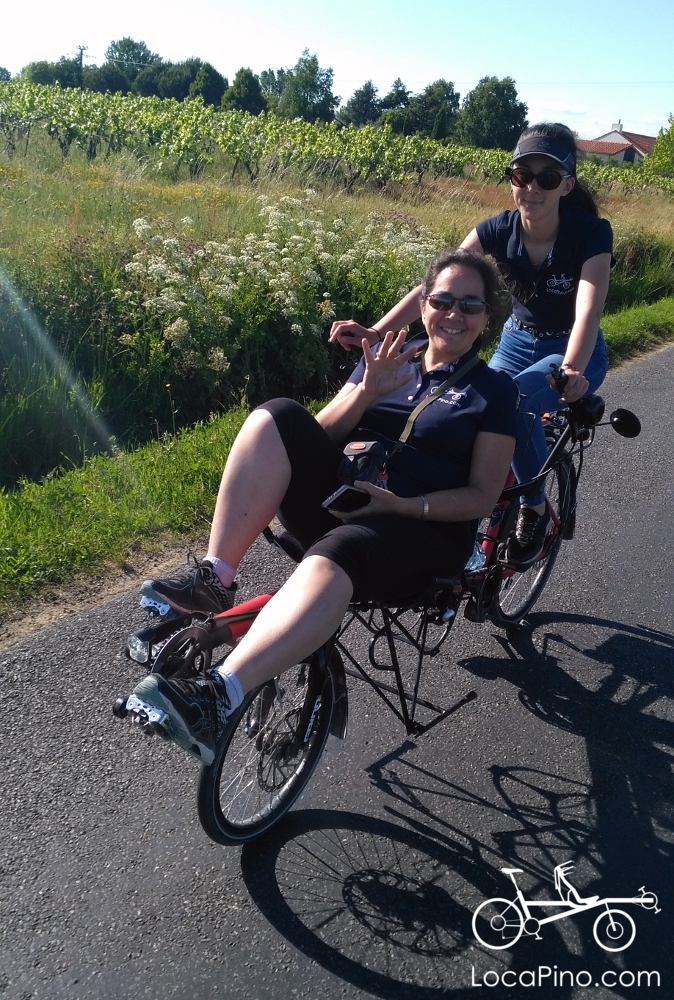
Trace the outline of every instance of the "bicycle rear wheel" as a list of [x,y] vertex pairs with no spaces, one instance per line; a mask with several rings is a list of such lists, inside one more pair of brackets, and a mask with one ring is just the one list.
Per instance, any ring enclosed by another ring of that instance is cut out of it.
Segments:
[[229,720],[218,745],[213,763],[203,768],[198,791],[198,815],[205,832],[216,842],[227,844],[242,843],[255,839],[275,824],[290,808],[305,787],[317,765],[329,734],[335,693],[333,665],[338,654],[334,649],[327,666],[321,668],[316,655],[251,692]]
[[546,496],[553,517],[554,531],[539,559],[526,569],[505,575],[490,610],[490,617],[496,625],[506,628],[520,623],[526,614],[533,608],[548,580],[555,564],[563,539],[566,535],[569,520],[573,516],[574,471],[570,462],[565,460],[552,470],[546,480]]

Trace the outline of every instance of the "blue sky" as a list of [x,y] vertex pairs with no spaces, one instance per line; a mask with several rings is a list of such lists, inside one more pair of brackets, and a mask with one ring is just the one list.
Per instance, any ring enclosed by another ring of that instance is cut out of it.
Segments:
[[530,120],[563,120],[585,138],[598,136],[620,119],[627,130],[655,136],[674,110],[674,4],[669,0],[490,0],[207,0],[120,0],[107,4],[81,0],[28,0],[10,4],[5,0],[0,37],[0,65],[15,73],[28,61],[74,54],[76,44],[86,45],[88,62],[102,62],[108,42],[126,35],[145,41],[152,50],[173,61],[195,55],[211,62],[229,79],[243,65],[256,71],[293,65],[305,47],[318,54],[320,65],[334,69],[334,92],[345,100],[368,78],[384,93],[397,76],[414,92],[440,77],[453,81],[462,96],[484,75],[513,76],[521,99],[528,104]]

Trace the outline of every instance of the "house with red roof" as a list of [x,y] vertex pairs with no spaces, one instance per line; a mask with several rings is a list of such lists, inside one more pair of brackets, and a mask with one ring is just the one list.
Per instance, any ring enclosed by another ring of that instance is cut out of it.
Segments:
[[625,131],[621,122],[611,126],[611,131],[591,140],[577,140],[577,147],[583,154],[596,156],[604,163],[611,161],[616,164],[641,162],[653,149],[656,141],[655,137]]

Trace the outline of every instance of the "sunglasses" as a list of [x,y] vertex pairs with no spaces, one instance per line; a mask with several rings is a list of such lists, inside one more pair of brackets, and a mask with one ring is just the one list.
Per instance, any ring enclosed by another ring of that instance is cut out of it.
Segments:
[[456,303],[463,314],[473,315],[482,313],[489,308],[486,302],[475,296],[469,295],[459,298],[449,293],[427,294],[426,299],[434,309],[444,312],[450,311]]
[[547,168],[536,174],[529,168],[525,167],[516,167],[514,168],[506,168],[506,176],[515,187],[525,187],[531,184],[535,180],[540,188],[544,190],[555,190],[560,186],[563,180],[569,178],[571,174],[561,174],[556,170],[551,168]]

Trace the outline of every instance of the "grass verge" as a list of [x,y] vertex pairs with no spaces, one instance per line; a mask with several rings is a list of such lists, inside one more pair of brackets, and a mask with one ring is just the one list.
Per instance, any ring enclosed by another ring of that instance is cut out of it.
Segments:
[[666,341],[674,339],[674,297],[668,297],[648,305],[631,307],[603,317],[602,326],[607,345],[610,366],[614,366],[622,361],[653,348]]
[[154,544],[168,534],[185,533],[200,527],[207,531],[222,471],[229,449],[248,412],[243,406],[210,422],[115,457],[99,456],[86,461],[83,466],[39,483],[26,482],[15,493],[0,492],[0,610],[6,610],[47,585],[60,583],[82,570],[93,570],[110,560],[121,562],[133,551]]
[[[86,461],[83,466],[39,483],[25,483],[14,493],[0,492],[0,613],[12,609],[18,602],[48,586],[70,579],[75,573],[95,570],[108,561],[122,562],[132,553],[157,544],[168,535],[208,529],[224,461],[248,410],[242,406],[210,422],[115,457],[100,456]],[[604,317],[603,325],[611,366],[674,337],[674,297],[650,305],[631,308]]]

